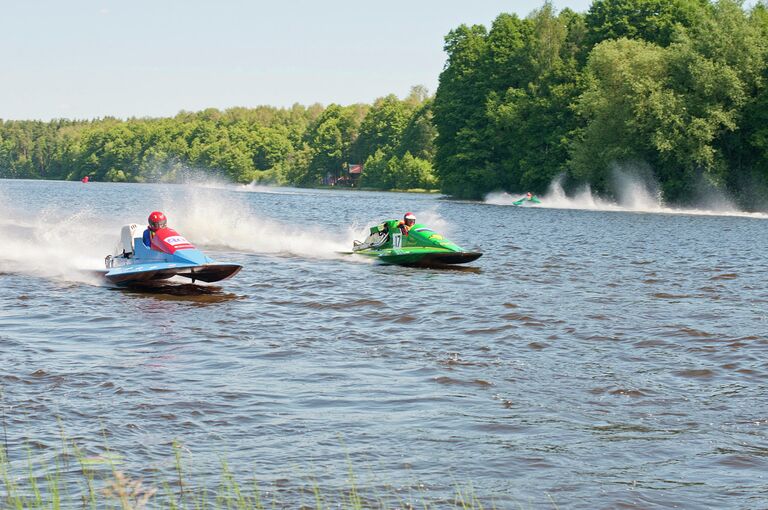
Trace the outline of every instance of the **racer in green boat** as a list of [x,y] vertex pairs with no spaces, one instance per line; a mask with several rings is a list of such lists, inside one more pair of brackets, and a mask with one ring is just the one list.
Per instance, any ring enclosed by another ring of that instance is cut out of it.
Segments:
[[393,219],[385,221],[370,228],[370,232],[364,242],[354,241],[352,253],[364,256],[373,257],[380,262],[388,264],[429,267],[441,267],[452,264],[463,264],[475,260],[481,256],[480,252],[467,251],[423,224],[417,224],[415,215],[409,212],[405,214],[402,220]]
[[401,231],[404,236],[407,236],[411,228],[416,223],[416,219],[415,215],[411,212],[406,212],[402,222],[398,223],[398,227]]
[[374,226],[370,228],[370,232],[368,236],[363,242],[354,241],[353,251],[363,250],[369,248],[377,248],[382,246],[388,239],[390,231],[395,231],[399,229],[403,236],[407,236],[410,230],[416,222],[416,216],[411,212],[406,212],[402,221],[394,220],[390,220]]
[[530,192],[527,192],[526,196],[523,197],[513,202],[513,205],[517,206],[521,206],[524,202],[531,202],[536,204],[540,204],[541,202],[538,198],[538,197],[534,195]]

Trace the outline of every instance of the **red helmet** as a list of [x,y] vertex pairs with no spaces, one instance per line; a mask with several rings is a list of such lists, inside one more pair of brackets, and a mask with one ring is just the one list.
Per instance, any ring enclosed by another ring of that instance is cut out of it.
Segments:
[[156,231],[162,228],[165,228],[167,224],[167,218],[162,212],[158,211],[154,211],[149,215],[148,220],[148,228],[152,231]]
[[410,226],[414,225],[416,220],[416,219],[415,215],[411,212],[407,212],[404,216],[404,221],[405,225]]

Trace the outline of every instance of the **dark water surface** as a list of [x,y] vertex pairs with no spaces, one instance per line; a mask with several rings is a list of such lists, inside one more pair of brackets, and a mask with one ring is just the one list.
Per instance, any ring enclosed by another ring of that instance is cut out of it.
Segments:
[[[301,497],[295,490],[311,477],[324,493],[337,494],[349,486],[348,463],[361,484],[382,495],[393,489],[406,500],[435,502],[429,508],[446,507],[458,487],[468,487],[489,508],[768,508],[768,293],[765,276],[768,220],[752,218],[521,208],[446,200],[426,195],[284,189],[14,181],[0,181],[0,378],[6,442],[12,462],[23,471],[29,457],[50,461],[61,448],[61,430],[94,458],[110,450],[119,456],[120,469],[146,478],[174,472],[172,441],[180,442],[187,468],[199,485],[216,486],[224,457],[238,477],[255,476],[265,490],[277,490],[285,507],[298,507]],[[167,211],[171,225],[214,258],[247,266],[233,279],[206,288],[181,285],[140,291],[113,289],[91,275],[117,242],[121,224],[143,221],[157,207]],[[486,253],[466,270],[416,269],[377,265],[340,255],[369,223],[408,211],[466,248]]]

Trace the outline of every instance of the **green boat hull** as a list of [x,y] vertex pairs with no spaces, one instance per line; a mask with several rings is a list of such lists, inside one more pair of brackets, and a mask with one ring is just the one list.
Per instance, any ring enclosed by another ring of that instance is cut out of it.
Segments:
[[398,221],[391,220],[371,229],[372,236],[377,233],[378,229],[382,229],[381,235],[386,234],[386,240],[370,247],[355,246],[353,253],[373,258],[383,263],[410,266],[432,267],[467,263],[476,260],[483,255],[479,252],[467,251],[428,228],[419,224],[414,225],[410,230],[407,235],[403,235],[397,227]]
[[411,249],[409,250],[364,250],[355,253],[375,258],[383,263],[410,266],[429,266],[462,264],[474,261],[483,255],[479,252],[450,252],[427,249]]

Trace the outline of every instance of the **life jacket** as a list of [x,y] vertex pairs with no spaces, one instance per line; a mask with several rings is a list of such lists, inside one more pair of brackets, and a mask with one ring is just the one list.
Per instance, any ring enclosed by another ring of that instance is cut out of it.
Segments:
[[144,232],[142,238],[143,236],[143,242],[146,247],[151,248],[152,242],[151,244],[152,239],[155,235],[154,231],[153,233],[148,227]]

